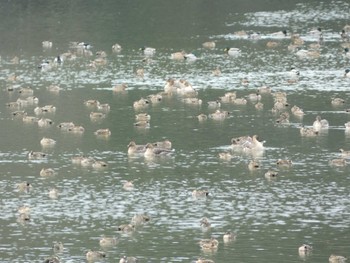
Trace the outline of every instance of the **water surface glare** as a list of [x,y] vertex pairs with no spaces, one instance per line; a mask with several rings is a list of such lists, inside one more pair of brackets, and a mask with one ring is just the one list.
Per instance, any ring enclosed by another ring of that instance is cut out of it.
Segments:
[[[43,262],[54,254],[63,262],[86,262],[87,250],[101,250],[107,255],[96,262],[117,262],[124,256],[135,256],[142,262],[195,262],[201,257],[217,262],[327,262],[331,254],[349,257],[350,217],[349,158],[341,155],[340,149],[350,150],[350,129],[344,126],[350,119],[349,93],[350,77],[344,77],[350,58],[343,49],[350,46],[349,34],[343,40],[339,32],[350,23],[350,4],[346,1],[249,1],[138,1],[126,4],[121,1],[63,1],[49,3],[14,1],[0,3],[0,86],[0,177],[1,223],[0,262]],[[170,156],[147,158],[142,154],[128,155],[128,145],[132,140],[139,144],[167,140],[173,142]],[[184,95],[165,94],[164,89],[169,78],[187,80],[197,93],[190,96],[202,100],[201,104],[187,102]],[[231,138],[256,135],[264,142],[264,149],[251,151],[239,150],[231,146]],[[299,48],[317,52],[315,57],[301,57],[291,50],[291,32],[298,33],[303,41]],[[317,115],[329,121],[329,127],[321,130],[314,136],[301,136],[300,127],[312,128]],[[134,231],[126,232],[118,229],[121,225],[130,223],[133,215],[146,214],[151,218],[148,222],[136,225]],[[148,104],[143,108],[134,108],[134,102],[155,94],[162,94],[162,99]],[[198,241],[211,237],[219,239],[218,249],[202,250]],[[230,112],[227,118],[198,120],[198,114],[214,114],[217,109]],[[240,105],[224,101],[224,93],[236,91],[236,97],[247,99],[246,104]],[[171,54],[180,51],[194,54],[198,59],[172,60]],[[64,131],[56,126],[64,122],[71,122],[85,129],[74,132],[70,129]],[[74,164],[71,159],[78,156],[94,158],[94,165]],[[110,247],[101,247],[99,241],[104,236],[117,238],[118,242]],[[152,116],[148,124],[136,122],[135,115],[143,112]],[[299,256],[298,249],[303,243],[313,247],[312,253]],[[275,102],[280,91],[288,96],[277,111]],[[240,48],[240,55],[229,56],[223,51],[227,47]],[[223,236],[229,230],[237,236],[232,242],[223,243]],[[91,43],[88,49],[72,47],[72,41]],[[155,55],[145,55],[140,49],[145,46],[155,47]],[[52,247],[55,241],[63,242],[64,250],[56,253]],[[301,117],[293,114],[291,108],[296,105],[306,113]],[[45,153],[44,158],[32,159],[28,156],[32,151]],[[193,196],[193,190],[207,190],[209,196]],[[57,142],[50,146],[40,143],[45,136]],[[293,161],[289,167],[276,165],[280,159]],[[124,83],[129,87],[124,91],[116,93],[115,86]],[[215,48],[207,49],[201,45],[207,41],[215,41]],[[98,129],[110,129],[111,135],[96,135]],[[208,218],[211,227],[204,227],[199,223],[203,217]],[[18,183],[30,182],[30,189],[18,189]],[[263,86],[271,87],[272,93],[256,92]],[[117,42],[123,47],[119,52],[113,52],[112,47]],[[268,178],[265,173],[270,170],[278,172],[276,177]],[[86,106],[87,100],[98,100],[100,105]],[[51,168],[53,175],[42,175],[43,168]],[[24,206],[29,207],[31,212],[21,213],[17,210]],[[258,162],[259,168],[250,168],[249,163],[253,160]],[[52,40],[52,47],[44,48],[41,43]],[[228,159],[219,158],[219,153],[230,153]],[[40,110],[44,105],[52,105],[56,109]],[[23,112],[37,120],[22,119]],[[332,103],[335,97],[345,101],[339,104]],[[273,33],[287,29],[287,36]],[[48,89],[53,85],[59,85],[59,90]],[[130,180],[134,187],[123,186]],[[301,73],[297,77],[293,67]],[[264,107],[257,110],[258,102]],[[57,64],[58,55],[63,60]],[[44,119],[52,120],[43,125]]]

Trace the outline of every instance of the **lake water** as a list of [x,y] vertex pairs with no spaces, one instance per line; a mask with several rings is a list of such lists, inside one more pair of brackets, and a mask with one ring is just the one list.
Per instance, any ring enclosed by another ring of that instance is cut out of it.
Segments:
[[[55,241],[63,242],[64,249],[56,255],[64,262],[85,262],[87,250],[103,250],[107,256],[100,262],[118,262],[123,255],[137,257],[140,262],[194,262],[200,257],[220,262],[327,262],[331,254],[349,257],[350,233],[349,166],[337,167],[330,165],[331,160],[340,158],[339,149],[350,150],[350,134],[343,125],[350,120],[349,108],[350,78],[344,78],[345,69],[349,67],[350,56],[344,55],[344,45],[350,45],[341,39],[340,32],[350,21],[350,4],[346,1],[287,1],[283,0],[255,1],[89,1],[3,1],[0,5],[0,84],[0,172],[0,224],[0,262],[42,262],[54,253],[52,246]],[[187,80],[198,92],[202,105],[187,105],[181,96],[166,96],[158,103],[153,103],[143,110],[134,109],[133,103],[143,97],[162,92],[168,78]],[[229,91],[236,91],[237,97],[246,97],[265,85],[271,87],[273,94],[262,94],[263,110],[257,110],[254,102],[248,99],[246,106],[222,102],[221,110],[231,111],[229,117],[220,121],[211,119],[201,122],[195,117],[201,113],[208,115],[216,110],[208,108],[207,102],[216,100]],[[174,151],[170,157],[147,159],[142,156],[129,156],[127,146],[132,139],[139,144],[160,141],[170,139]],[[322,27],[323,40],[317,58],[301,58],[287,48],[291,43],[290,32],[299,33],[304,42],[302,48],[312,50],[308,45],[317,43],[319,35],[310,31]],[[256,154],[245,154],[231,149],[231,138],[255,134],[265,141],[265,150]],[[21,109],[33,117],[35,106],[54,105],[57,111],[36,116],[50,119],[55,123],[50,127],[39,127],[38,123],[26,123],[12,113]],[[275,123],[281,113],[273,113],[274,94],[286,91],[289,107],[282,111],[290,113],[289,124]],[[317,114],[329,121],[329,128],[312,137],[300,136],[300,126],[312,126]],[[93,121],[89,116],[96,108],[83,105],[90,98],[109,104],[111,109],[103,120]],[[151,219],[130,233],[118,232],[118,226],[129,223],[134,214],[148,214]],[[25,87],[31,87],[39,101],[37,105],[32,104],[11,108],[6,104],[29,97],[18,92]],[[100,169],[73,164],[71,158],[80,155],[88,156],[107,163],[107,167]],[[85,128],[83,135],[59,131],[57,124],[70,121]],[[202,238],[216,237],[220,242],[217,250],[203,251],[198,243]],[[182,50],[197,55],[197,61],[177,61],[170,59],[170,54]],[[151,117],[149,128],[135,127],[135,114],[146,111]],[[104,236],[118,238],[118,244],[105,248],[100,248],[99,239]],[[21,205],[30,207],[30,221],[20,220],[18,209]],[[313,252],[304,257],[298,254],[298,247],[305,243],[313,247]],[[76,59],[66,59],[60,64],[51,63],[57,56],[70,51]],[[41,151],[48,155],[43,160],[29,160],[29,151]],[[230,57],[223,51],[227,46],[241,49],[240,57]],[[90,50],[71,48],[71,41],[90,43]],[[228,229],[236,234],[236,239],[229,243],[223,243],[223,235]],[[44,137],[56,140],[54,147],[41,147],[40,140]],[[290,110],[295,104],[305,111],[304,117],[295,117]],[[197,189],[210,191],[206,198],[194,198],[191,193]],[[147,57],[139,50],[144,46],[156,48],[155,55]],[[93,132],[103,128],[111,129],[110,137],[98,137]],[[114,85],[122,83],[128,84],[127,92],[113,93]],[[277,159],[292,159],[291,167],[277,167]],[[25,181],[33,185],[29,191],[19,192],[18,184]],[[260,33],[257,38],[234,34],[241,30]],[[52,176],[40,176],[41,168],[52,168],[56,174]],[[252,171],[247,168],[253,158],[260,162],[260,168]],[[204,216],[212,223],[210,229],[203,229],[199,223]],[[270,169],[278,171],[278,176],[269,181],[264,175]],[[344,98],[345,104],[335,107],[330,100],[335,97]],[[301,73],[296,82],[289,73],[293,66]],[[217,156],[222,152],[231,152],[232,160],[222,160]],[[201,44],[207,41],[215,41],[215,49],[204,49]],[[106,51],[107,59],[95,61],[97,51]],[[125,190],[122,184],[131,180],[135,188]],[[57,84],[61,89],[57,94],[46,88]],[[112,52],[112,46],[118,42],[123,49],[119,52]],[[58,196],[53,198],[48,195],[51,188],[58,189]],[[51,48],[43,48],[42,43],[45,39],[53,43]],[[271,33],[288,30],[288,36],[276,36]],[[144,70],[143,78],[134,74],[139,68]],[[275,41],[277,47],[267,48],[268,41]],[[38,68],[44,61],[51,61],[48,67]],[[217,76],[212,73],[217,67],[222,71]]]

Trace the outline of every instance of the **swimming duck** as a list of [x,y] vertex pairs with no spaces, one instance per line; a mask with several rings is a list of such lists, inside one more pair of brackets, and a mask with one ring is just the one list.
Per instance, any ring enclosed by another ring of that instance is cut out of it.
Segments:
[[56,174],[55,170],[51,169],[53,168],[42,168],[40,172],[40,176],[46,177],[51,176],[57,175]]
[[106,162],[102,161],[96,161],[94,162],[93,162],[91,166],[93,167],[91,168],[98,169],[106,168],[108,165]]
[[108,113],[110,110],[110,105],[106,103],[102,104],[100,104],[97,106],[97,110],[101,111],[105,113]]
[[37,123],[38,123],[38,126],[42,128],[46,128],[51,126],[55,123],[50,119],[46,118],[40,118]]
[[84,133],[85,129],[83,126],[76,126],[76,125],[73,127],[69,127],[67,130],[67,132],[80,135]]
[[32,187],[32,186],[29,182],[25,181],[23,182],[22,182],[17,185],[17,190],[18,188],[19,192],[29,192]]
[[298,48],[297,49],[296,53],[295,53],[297,57],[302,58],[316,58],[320,57],[320,52],[317,50],[309,50]]
[[59,191],[55,188],[51,188],[49,191],[48,196],[49,194],[49,198],[53,199],[57,199],[59,194]]
[[316,116],[316,120],[314,121],[313,126],[314,130],[319,131],[322,129],[327,129],[329,128],[329,124],[327,120],[325,119],[321,119],[321,117],[320,116]]
[[279,31],[271,33],[270,35],[269,33],[270,36],[278,38],[283,38],[288,36],[288,34],[287,30],[284,29],[284,30]]
[[234,98],[236,99],[232,100],[232,103],[236,105],[245,105],[247,104],[247,100],[244,98]]
[[207,120],[208,116],[202,113],[198,115],[197,114],[197,118],[200,122],[203,121]]
[[135,123],[134,124],[135,127],[147,129],[150,128],[150,122],[146,120],[140,120],[142,121],[138,121]]
[[40,144],[44,147],[51,147],[56,145],[56,141],[50,138],[43,137],[40,141]]
[[116,238],[112,237],[101,237],[99,241],[99,245],[102,247],[110,247],[115,246],[118,242],[118,240]]
[[94,251],[90,250],[86,253],[86,257],[87,261],[96,261],[102,258],[105,258],[106,256],[106,254],[102,251]]
[[64,246],[62,242],[54,242],[52,247],[55,254],[56,253],[62,253],[64,249]]
[[152,144],[156,147],[160,148],[169,149],[169,150],[172,149],[172,144],[170,140],[166,139],[167,140],[155,142]]
[[202,42],[202,47],[205,48],[210,49],[214,49],[216,47],[216,43],[213,41],[208,41],[203,43]]
[[138,154],[144,154],[146,150],[146,145],[138,145],[133,141],[131,141],[128,145],[128,153],[129,155]]
[[213,237],[209,239],[202,239],[199,243],[200,247],[204,250],[216,250],[218,248],[219,242],[218,240]]
[[179,51],[181,52],[175,52],[170,55],[170,58],[174,60],[184,60],[185,58],[186,53],[183,51]]
[[346,258],[343,256],[331,254],[329,258],[329,263],[345,263],[347,259],[348,258]]
[[345,104],[345,100],[341,98],[337,97],[331,99],[331,104],[334,106],[338,106],[343,105]]
[[212,71],[212,75],[215,76],[220,76],[221,75],[221,71],[219,67],[218,67],[213,70]]
[[19,94],[25,96],[29,96],[33,95],[34,91],[32,88],[28,87],[23,87],[19,89],[18,92]]
[[47,41],[42,41],[42,47],[48,49],[52,48],[53,43],[50,41],[49,41],[45,40]]
[[28,159],[32,159],[30,160],[37,159],[43,159],[47,157],[47,154],[42,152],[38,152],[30,151],[28,154]]
[[216,100],[217,101],[209,101],[207,102],[208,106],[208,108],[213,109],[220,108],[221,106],[221,105],[220,101]]
[[161,102],[163,98],[162,99],[162,95],[158,94],[152,94],[148,96],[147,95],[147,99],[149,99],[149,101],[153,104],[155,104]]
[[128,85],[125,83],[121,83],[123,84],[118,84],[114,85],[113,90],[114,93],[125,93],[127,91]]
[[158,156],[167,156],[173,153],[175,151],[165,148],[159,148],[154,146],[153,144],[149,143],[145,146],[146,150],[144,153],[144,157],[148,158],[152,158]]
[[22,121],[25,123],[29,123],[27,124],[32,123],[37,123],[39,120],[39,118],[32,116],[23,116]]
[[22,206],[18,208],[18,212],[21,214],[22,213],[29,214],[31,209],[29,206]]
[[315,130],[314,128],[302,127],[301,126],[300,131],[301,136],[310,137],[314,137],[318,135],[319,135],[319,131]]
[[117,229],[119,231],[126,232],[130,232],[135,230],[135,225],[131,224],[121,224],[123,225],[119,225]]
[[278,176],[278,172],[277,171],[269,170],[264,174],[265,178],[269,179],[274,178],[276,178]]
[[264,104],[262,102],[258,102],[254,105],[255,109],[259,110],[263,110],[264,106]]
[[300,256],[305,256],[311,253],[313,248],[310,245],[305,244],[301,245],[298,249],[298,252]]
[[208,259],[198,258],[199,259],[194,262],[196,263],[216,263],[212,260]]
[[298,106],[294,105],[291,109],[291,111],[293,115],[301,117],[304,116],[304,111],[300,108]]
[[127,191],[132,190],[134,189],[134,185],[132,181],[126,181],[123,185],[123,189],[125,190],[129,190]]
[[58,85],[50,85],[46,87],[46,89],[47,91],[52,93],[57,94],[62,90]]
[[222,152],[218,154],[220,159],[228,161],[232,159],[233,157],[233,155],[231,153],[227,152]]
[[202,104],[202,100],[198,98],[185,98],[184,97],[183,102],[189,105],[194,105],[198,106]]
[[346,69],[344,75],[345,76],[343,77],[350,78],[350,69]]
[[224,96],[219,97],[219,100],[224,103],[228,103],[233,102],[236,98],[236,92],[226,92],[224,95]]
[[150,102],[146,99],[142,98],[140,100],[136,101],[133,103],[133,107],[136,109],[142,109],[149,106]]
[[121,45],[117,43],[116,42],[113,46],[112,44],[112,51],[116,53],[119,53],[122,49]]
[[342,157],[345,158],[349,158],[350,156],[350,151],[347,151],[343,149],[339,149],[340,152]]
[[97,136],[104,137],[109,137],[111,135],[111,131],[107,128],[105,129],[99,129],[93,133]]
[[135,114],[135,119],[138,121],[148,121],[152,118],[151,117],[149,114],[145,113],[140,113],[136,115]]
[[96,107],[101,103],[97,100],[90,99],[85,101],[84,100],[84,105],[88,107],[94,107],[98,108]]
[[276,165],[280,166],[281,167],[290,167],[292,165],[292,161],[288,159],[278,159],[276,163]]
[[61,262],[58,256],[54,255],[54,256],[47,257],[44,261],[44,263],[59,263]]
[[343,167],[347,165],[347,163],[346,159],[342,158],[337,158],[339,159],[334,159],[330,160],[329,164],[332,166]]
[[209,195],[209,191],[205,190],[193,190],[192,192],[192,196],[195,197],[207,197]]
[[244,150],[263,150],[265,141],[260,141],[258,136],[256,135],[251,136],[243,136],[236,138],[232,138],[231,141],[231,145],[233,149]]
[[150,221],[150,216],[149,216],[145,214],[137,214],[132,217],[131,222],[134,225],[140,225],[142,224]]
[[223,120],[227,118],[231,113],[232,112],[217,110],[215,112],[208,115],[208,118],[215,120]]
[[52,105],[46,105],[42,107],[36,107],[34,108],[34,112],[37,116],[38,115],[46,113],[52,113],[56,112],[56,107]]
[[259,162],[258,162],[255,160],[251,160],[248,164],[248,169],[251,171],[253,171],[260,168],[260,166]]
[[96,161],[93,157],[83,157],[80,162],[80,165],[83,167],[92,167],[93,165]]
[[207,217],[203,217],[200,221],[200,226],[204,228],[209,228],[211,227],[211,223],[209,221]]
[[138,259],[135,257],[129,257],[123,256],[119,261],[119,263],[134,263],[138,262]]
[[140,50],[144,52],[142,53],[147,56],[153,56],[155,54],[156,50],[155,48],[149,47],[144,47],[146,46],[140,48]]
[[91,112],[89,116],[90,116],[90,120],[92,121],[96,121],[101,120],[105,118],[106,118],[106,114],[101,112]]
[[241,55],[241,50],[239,48],[235,48],[231,47],[232,48],[227,47],[223,50],[230,56],[233,57],[237,57]]
[[230,231],[226,231],[223,236],[223,242],[226,243],[233,242],[231,241],[235,240],[235,234]]
[[58,123],[57,128],[58,128],[62,131],[67,131],[67,130],[75,127],[75,124],[72,122],[63,122],[59,124]]

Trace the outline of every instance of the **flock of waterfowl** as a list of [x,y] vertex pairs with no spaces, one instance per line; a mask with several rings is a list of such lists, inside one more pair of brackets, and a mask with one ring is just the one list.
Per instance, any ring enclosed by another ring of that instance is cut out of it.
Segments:
[[[244,105],[251,101],[258,111],[265,108],[261,101],[262,96],[273,96],[274,105],[271,111],[276,115],[276,124],[288,124],[290,115],[301,117],[305,114],[300,105],[290,105],[287,100],[287,94],[266,86],[262,86],[255,92],[245,97],[238,97],[235,91],[228,91],[220,97],[208,102],[207,106],[213,111],[209,115],[202,113],[196,116],[199,122],[204,122],[210,119],[221,121],[229,118],[232,112],[221,110],[221,104]],[[55,127],[66,133],[83,134],[85,131],[84,127],[69,120],[65,122],[57,124],[46,116],[54,116],[57,108],[53,105],[38,106],[41,98],[36,97],[33,88],[23,87],[15,89],[9,84],[7,90],[18,94],[18,100],[8,102],[6,106],[10,109],[14,119],[21,119],[26,123],[33,123],[42,128]],[[133,107],[136,113],[134,126],[149,128],[151,117],[147,112],[148,106],[161,102],[165,96],[179,98],[186,104],[193,105],[202,105],[203,101],[198,96],[198,91],[191,85],[190,81],[182,79],[170,79],[165,81],[164,90],[155,94],[151,94],[146,98],[141,98],[133,103]],[[246,135],[232,138],[230,150],[219,153],[218,158],[229,160],[237,153],[247,154],[253,157],[258,155],[264,151],[264,141],[261,141],[258,135]],[[151,159],[175,154],[171,141],[168,139],[163,141],[153,142],[143,142],[139,145],[134,141],[130,142],[126,151],[129,156],[142,156],[147,159]],[[286,31],[277,32],[270,35],[276,37],[290,38],[291,43],[288,47],[298,58],[316,58],[320,56],[320,49],[323,44],[321,29],[317,29],[309,33],[318,37],[317,41],[311,45],[309,49],[303,49],[304,41],[298,34],[290,34]],[[69,60],[73,60],[78,56],[93,57],[90,44],[80,42],[73,42],[69,52],[63,53],[51,61],[45,61],[39,65],[39,70],[50,70]],[[100,103],[96,98],[82,102],[92,111],[89,116],[91,120],[97,122],[104,119],[110,110],[111,105]],[[329,122],[318,115],[312,125],[300,127],[300,136],[315,137],[329,128]],[[213,251],[217,250],[221,241],[228,243],[236,240],[236,235],[228,230],[219,240],[213,237],[209,239],[204,239],[199,242],[199,247],[204,251]],[[98,169],[108,166],[106,162],[87,156],[78,156],[72,158],[72,164]],[[128,223],[118,226],[118,231],[126,232],[135,231],[137,227],[148,222],[151,218],[144,214],[137,214]],[[341,33],[341,44],[344,49],[344,56],[349,58],[350,36],[350,26],[345,26]],[[99,51],[88,66],[92,67],[107,65],[107,52]],[[171,54],[169,59],[193,61],[198,59],[195,54],[179,51]],[[62,242],[53,243],[53,251],[54,255],[43,262],[60,262],[59,255],[64,249]],[[340,158],[331,160],[330,164],[336,166],[345,166],[350,155],[348,151],[341,149]],[[18,220],[22,222],[30,221],[30,207],[24,206],[18,209]],[[87,261],[95,261],[106,257],[106,252],[89,250],[86,254]],[[118,245],[118,239],[114,237],[103,237],[98,241],[101,247],[112,247]],[[298,82],[301,73],[295,67],[291,67],[289,74],[288,83]],[[242,51],[234,46],[222,49],[229,56],[235,58],[240,56]],[[30,151],[27,158],[31,160],[46,158],[49,156],[45,151],[41,152]],[[139,50],[144,53],[146,61],[157,54],[156,48],[143,47]],[[43,137],[39,142],[42,147],[55,147],[56,141],[51,138]],[[17,185],[18,192],[29,192],[32,186],[30,182],[22,182]],[[246,37],[257,41],[261,36],[257,33],[251,34],[242,31],[235,34],[239,37]],[[58,172],[51,168],[43,167],[39,175],[45,177],[53,176]],[[313,250],[310,245],[304,244],[297,250],[302,257],[307,255]],[[102,127],[93,133],[97,136],[109,137],[113,133],[108,129]],[[206,198],[210,191],[197,189],[192,192],[192,197]],[[260,162],[252,158],[248,165],[249,171],[261,168]],[[292,161],[288,159],[279,159],[275,164],[279,166],[288,167],[292,165]],[[127,84],[119,84],[112,88],[114,93],[126,92]],[[331,263],[344,262],[345,258],[338,255],[332,255],[328,258]],[[204,217],[199,223],[201,227],[207,229],[211,227],[209,219]],[[268,170],[265,174],[266,179],[270,179],[278,176],[278,171]],[[124,263],[136,262],[137,258],[122,256],[119,262]],[[346,102],[341,98],[334,98],[328,102],[334,105],[342,105]],[[208,49],[214,49],[216,45],[215,41],[204,42],[202,47]],[[267,42],[267,48],[273,48],[280,45],[278,39]],[[48,92],[59,93],[61,89],[56,85],[47,86]],[[57,198],[59,193],[55,188],[49,190],[49,198]],[[118,43],[112,46],[112,52],[121,52],[122,48]],[[44,48],[48,49],[52,48],[52,42],[45,40],[42,44]],[[199,258],[196,263],[212,263],[210,259]],[[133,189],[133,183],[129,181],[124,184],[124,189]],[[216,68],[212,72],[213,76],[221,76],[220,68]],[[8,83],[16,83],[16,75],[11,75],[8,79]],[[143,77],[144,69],[139,69],[134,73],[139,77]],[[349,69],[345,69],[344,78],[350,78]],[[345,132],[350,132],[350,123],[345,123]],[[242,79],[242,85],[248,84],[249,80]],[[26,112],[26,108],[32,108],[34,112]],[[17,59],[12,59],[15,64]]]

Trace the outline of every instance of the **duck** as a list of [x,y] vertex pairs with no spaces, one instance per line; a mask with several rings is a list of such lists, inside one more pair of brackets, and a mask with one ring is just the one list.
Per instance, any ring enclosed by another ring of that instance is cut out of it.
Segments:
[[80,162],[80,165],[83,167],[92,167],[93,165],[96,161],[93,157],[83,157]]
[[39,127],[44,128],[50,127],[53,126],[54,122],[50,119],[46,118],[40,118],[37,123]]
[[149,106],[150,103],[149,100],[142,98],[141,99],[134,102],[133,105],[134,109],[142,109]]
[[23,116],[22,120],[23,122],[28,124],[33,123],[38,123],[39,119],[39,118],[32,116]]
[[44,137],[40,140],[40,144],[44,147],[51,147],[56,145],[56,141],[53,139],[45,137]]
[[101,112],[91,112],[89,116],[90,116],[90,120],[92,121],[96,121],[101,120],[106,118],[106,114]]
[[259,162],[258,162],[255,160],[251,160],[248,164],[248,169],[251,171],[253,171],[260,168],[260,166]]
[[115,84],[113,88],[113,93],[117,94],[120,93],[126,93],[127,91],[128,85],[126,83],[123,83],[119,84]]
[[329,263],[345,263],[347,259],[348,258],[346,258],[343,256],[339,255],[331,254],[329,258]]
[[117,43],[116,42],[113,46],[112,44],[112,51],[116,53],[119,53],[122,49],[121,45]]
[[208,115],[208,118],[215,120],[219,120],[220,121],[225,119],[229,117],[228,116],[232,113],[228,111],[226,111],[216,110],[215,112]]
[[216,250],[218,248],[219,242],[218,240],[213,237],[209,238],[211,239],[202,239],[199,243],[200,247],[204,250]]
[[312,247],[312,246],[305,244],[301,245],[298,249],[299,255],[305,255],[311,253],[313,248]]
[[47,158],[47,154],[42,152],[38,152],[30,151],[28,154],[28,159],[33,160],[43,159]]
[[106,254],[102,251],[94,251],[90,250],[86,253],[86,257],[87,261],[96,261],[102,258],[105,258],[106,256]]
[[232,102],[233,104],[238,105],[246,105],[247,104],[247,100],[244,98],[235,98]]
[[278,172],[273,170],[268,170],[264,175],[266,179],[276,178],[278,176]]
[[59,263],[61,262],[58,256],[56,255],[52,255],[54,256],[47,257],[44,261],[44,263]]
[[349,158],[350,156],[350,151],[347,151],[341,148],[342,149],[339,149],[340,152],[342,157],[345,158]]
[[223,242],[225,243],[229,243],[233,241],[234,239],[235,241],[236,236],[235,238],[235,234],[230,231],[226,231],[223,236]]
[[84,101],[84,105],[88,107],[94,107],[98,108],[96,107],[101,103],[97,100],[93,99],[89,99],[89,100]]
[[312,126],[311,128],[309,127],[302,127],[301,126],[300,131],[301,136],[308,137],[314,137],[319,135],[319,131],[315,130]]
[[337,97],[331,99],[331,104],[334,106],[340,106],[345,104],[345,100],[341,98]]
[[99,244],[102,247],[110,247],[115,246],[118,242],[117,238],[111,237],[105,237],[105,236],[101,238],[100,237]]
[[123,256],[119,261],[119,263],[134,263],[138,262],[138,259],[135,257],[129,257]]
[[347,165],[347,163],[346,159],[342,158],[337,158],[339,159],[334,159],[330,160],[329,164],[332,166],[339,167],[343,167]]
[[192,192],[192,196],[195,197],[207,197],[209,195],[209,191],[205,190],[193,190]]
[[131,232],[135,230],[135,225],[131,224],[121,224],[123,225],[119,225],[117,229],[118,231],[127,232]]
[[151,158],[159,156],[168,156],[174,152],[175,151],[165,148],[160,148],[155,146],[151,143],[148,143],[145,148],[146,148],[145,152],[144,153],[144,157],[147,158]]
[[175,52],[170,55],[170,58],[173,60],[184,60],[185,58],[186,52],[182,51],[178,51],[180,52]]
[[59,123],[57,126],[57,128],[61,130],[62,131],[68,131],[68,129],[71,129],[75,127],[75,124],[72,122],[61,122],[63,123]]
[[56,107],[52,105],[46,105],[42,107],[36,107],[34,108],[34,112],[37,116],[38,115],[46,113],[55,113],[56,111]]
[[292,165],[292,161],[288,159],[279,159],[276,161],[276,165],[282,167],[290,167]]
[[29,206],[22,206],[18,208],[18,210],[19,214],[25,213],[23,214],[29,214],[31,209]]
[[226,92],[224,95],[224,96],[219,97],[219,100],[223,103],[228,103],[233,102],[236,98],[236,92],[234,91],[232,92]]
[[156,50],[155,48],[149,47],[143,46],[145,47],[142,47],[141,46],[140,51],[142,51],[144,55],[149,56],[153,56],[155,54]]
[[288,36],[288,34],[287,30],[284,29],[284,30],[279,31],[271,33],[269,35],[276,38],[283,38]]
[[192,97],[194,98],[184,98],[183,101],[185,104],[190,105],[198,106],[202,104],[202,100],[198,98]]
[[108,165],[106,162],[102,161],[96,161],[94,162],[93,162],[91,166],[93,167],[91,168],[98,169],[106,168]]
[[309,50],[298,48],[297,49],[296,53],[295,53],[297,57],[302,58],[316,58],[320,57],[320,52],[317,50]]
[[160,148],[169,149],[169,150],[172,149],[172,142],[170,140],[166,139],[167,140],[155,142],[152,144],[156,147]]
[[42,41],[42,47],[46,49],[48,49],[52,48],[53,44],[52,41],[44,40],[46,41]]
[[299,107],[295,105],[291,108],[291,113],[296,116],[300,117],[304,116],[305,113],[304,113],[303,109],[302,109]]
[[111,131],[107,128],[105,129],[99,129],[94,132],[95,135],[101,137],[109,137],[111,135]]
[[350,78],[350,69],[345,69],[344,77],[346,78]]
[[130,143],[128,145],[128,153],[129,155],[138,154],[144,154],[146,150],[146,145],[138,145],[134,142],[136,141],[130,141]]
[[143,128],[147,129],[150,128],[150,122],[146,120],[140,120],[142,121],[138,121],[134,123],[134,126],[139,128]]
[[51,176],[57,175],[56,174],[56,173],[54,169],[50,168],[42,168],[40,172],[40,176],[46,177]]
[[219,100],[214,100],[216,101],[209,101],[207,102],[208,106],[208,108],[214,109],[222,107],[221,106],[221,104]]
[[313,122],[313,126],[314,130],[319,131],[322,129],[327,129],[329,128],[329,124],[327,120],[325,119],[321,119],[321,117],[320,116],[316,116],[316,120]]
[[49,195],[49,198],[53,199],[57,199],[59,194],[59,191],[55,188],[50,188],[48,195]]
[[212,71],[212,75],[215,76],[220,76],[222,72],[221,71],[219,67],[217,67],[213,70]]
[[208,118],[209,117],[205,114],[202,113],[196,116],[198,120],[198,121],[202,122],[207,120]]
[[196,54],[194,53],[187,53],[184,55],[184,59],[189,62],[193,62],[197,60],[198,58]]
[[123,183],[123,189],[125,190],[129,190],[127,191],[132,190],[134,189],[134,185],[132,181],[127,181]]
[[211,223],[209,221],[207,217],[203,217],[200,221],[200,226],[204,228],[209,228],[211,227]]
[[151,115],[150,115],[147,113],[140,113],[135,115],[135,119],[138,121],[149,121],[151,119]]
[[23,87],[19,89],[18,92],[20,95],[26,96],[30,96],[34,94],[34,90],[32,88],[28,87]]
[[146,214],[137,214],[133,216],[131,220],[131,223],[135,225],[140,225],[150,221],[151,217]]
[[233,155],[231,153],[227,152],[222,152],[218,154],[218,155],[220,159],[228,161],[232,159],[233,157]]
[[258,135],[253,135],[252,137],[250,136],[243,136],[236,138],[232,138],[231,141],[231,146],[233,149],[244,150],[263,150],[265,141],[260,141]]
[[82,126],[76,126],[76,125],[73,127],[71,127],[67,129],[67,132],[79,135],[83,134],[85,132],[85,128]]
[[100,112],[108,113],[110,110],[110,105],[107,103],[103,103],[105,104],[100,104],[97,106],[97,110],[102,111]]
[[229,56],[233,57],[237,57],[241,55],[241,50],[238,48],[231,47],[230,49],[230,47],[226,47],[224,50]]
[[208,49],[213,49],[217,46],[216,45],[215,41],[209,41],[202,43],[202,47]]
[[194,262],[197,263],[215,263],[213,260],[201,258],[199,258]]
[[19,192],[28,192],[30,191],[32,187],[31,183],[30,183],[26,181],[22,182],[17,185],[17,190],[18,188]]
[[58,241],[54,242],[52,248],[55,254],[56,253],[62,253],[64,249],[64,246],[62,242],[56,242]]

